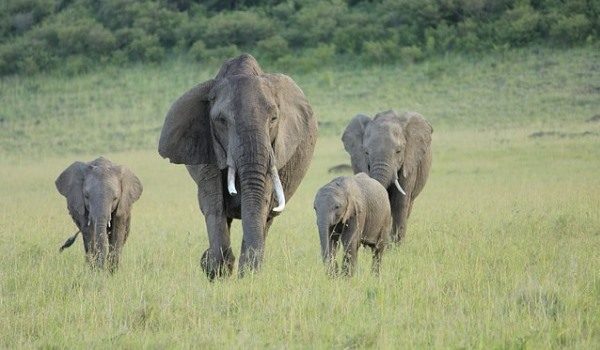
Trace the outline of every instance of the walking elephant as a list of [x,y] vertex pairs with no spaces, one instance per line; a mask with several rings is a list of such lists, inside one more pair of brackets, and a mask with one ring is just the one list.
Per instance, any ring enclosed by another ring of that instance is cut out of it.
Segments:
[[88,163],[78,161],[73,163],[61,173],[55,182],[56,187],[60,194],[66,197],[68,210],[79,231],[61,247],[61,251],[73,244],[79,232],[82,233],[87,262],[93,267],[102,269],[107,259],[110,272],[114,271],[118,266],[121,251],[129,233],[132,204],[140,198],[143,188],[139,179],[126,167],[114,164],[106,158],[101,157]]
[[321,246],[323,262],[328,266],[329,274],[336,275],[338,270],[335,255],[341,239],[344,252],[342,272],[349,276],[353,274],[357,258],[358,247],[362,244],[371,248],[373,255],[372,271],[375,275],[379,273],[381,258],[385,247],[388,243],[392,219],[386,190],[380,183],[363,173],[352,176],[346,176],[335,178],[317,192],[314,203]]
[[423,189],[427,180],[432,161],[431,142],[432,127],[420,114],[413,112],[407,112],[399,117],[395,111],[389,110],[378,114],[372,119],[365,115],[359,114],[354,117],[344,131],[342,138],[345,150],[350,154],[354,173],[364,172],[382,184],[387,190],[391,207],[393,222],[391,234],[391,239],[395,242],[400,242],[405,235],[407,222],[415,199]]
[[235,260],[230,243],[230,227],[233,219],[242,219],[243,234],[239,270],[240,277],[248,270],[257,270],[262,262],[266,236],[274,218],[283,210],[286,202],[295,192],[306,172],[312,157],[317,135],[317,124],[310,105],[300,88],[286,75],[264,73],[252,55],[244,54],[224,63],[215,78],[199,84],[180,97],[171,107],[166,117],[160,137],[158,150],[160,155],[173,163],[184,164],[198,187],[198,198],[208,231],[209,247],[201,257],[201,266],[211,281],[218,276],[231,274]]

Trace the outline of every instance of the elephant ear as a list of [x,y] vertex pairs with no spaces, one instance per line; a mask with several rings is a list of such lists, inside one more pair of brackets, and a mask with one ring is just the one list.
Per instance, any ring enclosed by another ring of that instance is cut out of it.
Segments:
[[344,181],[345,185],[344,184],[347,200],[347,206],[346,211],[343,218],[343,221],[348,224],[351,224],[350,220],[354,220],[354,224],[358,224],[359,220],[359,217],[361,217],[364,210],[363,204],[359,199],[358,194],[360,191],[359,185],[356,181],[356,177],[345,177],[343,181]]
[[171,107],[166,116],[160,136],[158,151],[163,158],[169,158],[172,163],[193,165],[194,164],[207,164],[216,163],[216,158],[213,150],[209,116],[210,105],[209,98],[209,93],[215,81],[212,79],[194,87],[181,96]]
[[290,77],[282,74],[264,74],[263,76],[269,83],[276,101],[279,112],[279,123],[278,132],[274,142],[274,151],[278,169],[283,168],[294,154],[301,143],[311,142],[315,142],[317,128],[316,121],[313,115],[313,110],[303,92]]
[[402,175],[406,178],[416,173],[420,163],[429,149],[431,144],[431,135],[433,131],[432,127],[428,121],[423,118],[423,116],[415,112],[406,112],[402,119],[405,119],[405,123],[403,127],[406,141],[404,160],[402,168]]
[[127,216],[130,212],[132,204],[137,201],[140,197],[143,191],[143,187],[138,177],[130,170],[124,166],[120,166],[119,171],[121,182],[121,197],[118,204],[117,209],[117,216]]
[[368,116],[361,114],[357,114],[350,122],[346,128],[342,136],[344,147],[351,157],[351,162],[354,173],[363,172],[368,172],[367,163],[363,146],[363,138],[366,126],[372,121]]
[[73,163],[62,172],[55,181],[55,185],[59,193],[67,198],[67,205],[70,215],[81,225],[85,225],[85,207],[83,190],[84,174],[87,164],[79,161]]

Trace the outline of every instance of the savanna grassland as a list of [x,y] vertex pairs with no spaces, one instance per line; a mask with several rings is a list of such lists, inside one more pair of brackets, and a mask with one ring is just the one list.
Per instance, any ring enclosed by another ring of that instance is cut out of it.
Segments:
[[[195,186],[182,166],[171,165],[154,151],[163,118],[172,101],[191,86],[213,75],[216,69],[174,60],[159,66],[136,66],[125,69],[105,68],[76,78],[53,75],[1,78],[0,89],[0,348],[110,348],[114,347],[189,348],[543,348],[600,348],[600,120],[600,72],[600,51],[589,48],[564,50],[532,49],[472,57],[450,56],[406,66],[360,67],[341,64],[302,74],[290,73],[306,93],[319,117],[321,134],[308,176],[268,235],[264,270],[254,276],[208,283],[199,266],[199,258],[208,241],[196,200]],[[389,108],[419,111],[433,123],[433,166],[427,186],[415,203],[405,243],[386,252],[380,277],[369,275],[370,255],[362,249],[357,276],[351,279],[328,279],[321,264],[312,203],[316,190],[334,176],[326,171],[330,166],[350,162],[338,138],[348,119],[359,111],[370,114]],[[134,206],[131,235],[125,247],[121,269],[114,275],[92,272],[85,266],[81,241],[60,255],[57,248],[75,229],[67,213],[65,201],[54,188],[54,178],[75,159],[88,160],[101,154],[130,167],[144,183],[144,194]],[[234,253],[239,255],[242,225],[235,223],[233,231]]]

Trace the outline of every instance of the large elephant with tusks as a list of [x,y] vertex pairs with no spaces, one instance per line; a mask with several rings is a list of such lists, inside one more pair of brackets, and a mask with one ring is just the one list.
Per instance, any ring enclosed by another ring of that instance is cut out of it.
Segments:
[[209,247],[203,254],[200,264],[210,280],[232,273],[235,260],[230,241],[230,227],[233,219],[242,219],[243,235],[239,268],[240,277],[249,270],[257,270],[262,264],[266,237],[275,216],[284,210],[285,204],[294,193],[305,175],[312,157],[317,136],[317,123],[310,105],[302,91],[291,78],[285,75],[264,73],[252,55],[244,54],[224,63],[215,78],[199,84],[184,94],[172,105],[165,119],[160,138],[158,151],[162,157],[169,158],[172,163],[185,164],[191,176],[197,184],[200,208],[204,216],[209,238]]

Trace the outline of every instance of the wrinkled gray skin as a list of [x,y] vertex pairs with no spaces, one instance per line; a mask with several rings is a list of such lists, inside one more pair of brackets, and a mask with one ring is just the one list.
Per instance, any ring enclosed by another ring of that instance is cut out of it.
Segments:
[[321,252],[324,263],[328,266],[328,270],[331,275],[336,275],[338,269],[335,256],[340,239],[344,249],[342,273],[349,276],[354,273],[358,248],[360,244],[371,247],[373,254],[372,272],[378,275],[380,267],[381,257],[388,240],[391,227],[391,212],[386,190],[380,183],[363,173],[352,176],[345,176],[336,178],[319,190],[316,195],[314,203],[321,245]]
[[[63,171],[56,180],[55,184],[58,190],[67,200],[67,205],[70,215],[82,234],[87,261],[93,267],[103,269],[105,264],[108,259],[108,267],[111,272],[117,269],[122,248],[127,238],[129,231],[132,204],[139,199],[143,190],[140,180],[126,167],[114,164],[105,158],[101,157],[88,163],[75,162]],[[76,239],[75,235],[70,242],[62,248],[67,247]]]
[[[272,210],[279,203],[274,194],[274,175],[278,173],[286,200],[292,196],[307,171],[313,152],[317,135],[317,125],[312,109],[300,88],[286,75],[264,73],[252,56],[245,54],[225,62],[215,78],[196,86],[182,96],[173,104],[166,117],[159,142],[159,154],[174,163],[185,164],[191,176],[197,184],[200,208],[204,216],[209,238],[209,247],[201,257],[201,266],[211,281],[218,276],[231,274],[235,260],[230,241],[230,227],[233,219],[242,219],[243,236],[239,266],[239,273],[242,277],[245,271],[258,269],[262,262],[266,236],[273,219],[279,213]],[[237,194],[230,194],[228,187],[229,168],[233,171],[234,181]]]
[[[411,212],[414,200],[422,190],[426,183],[431,165],[432,156],[431,151],[431,135],[433,131],[432,127],[419,113],[409,112],[399,116],[392,110],[378,113],[373,119],[361,114],[354,117],[345,130],[342,139],[345,149],[350,155],[354,173],[364,172],[381,183],[387,190],[392,212],[393,224],[391,234],[392,241],[400,242],[405,235],[408,218]],[[394,184],[396,178],[406,194],[402,194]]]

